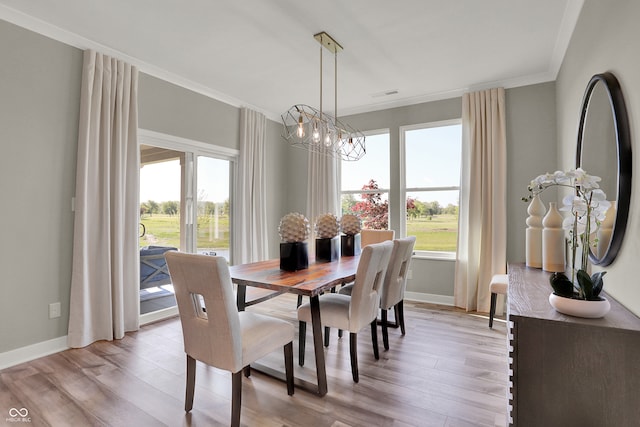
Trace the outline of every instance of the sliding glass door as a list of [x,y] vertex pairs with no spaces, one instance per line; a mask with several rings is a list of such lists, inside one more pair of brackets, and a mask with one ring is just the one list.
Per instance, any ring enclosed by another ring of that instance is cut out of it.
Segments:
[[214,147],[195,142],[190,143],[182,139],[175,141],[171,137],[143,131],[140,140],[140,286],[140,311],[143,316],[155,312],[170,315],[177,313],[173,289],[164,258],[164,253],[169,250],[225,257],[229,262],[231,245],[232,177],[235,154],[224,148],[220,153]]

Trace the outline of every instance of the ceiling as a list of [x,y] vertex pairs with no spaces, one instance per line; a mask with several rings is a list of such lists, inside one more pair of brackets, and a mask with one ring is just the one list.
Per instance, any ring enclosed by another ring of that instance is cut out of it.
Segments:
[[[319,107],[320,45],[312,35],[322,31],[329,33],[344,49],[338,56],[338,114],[343,115],[459,96],[465,91],[500,86],[513,87],[555,80],[559,68],[584,0],[404,0],[392,2],[385,0],[324,0],[313,2],[298,0],[252,0],[232,1],[210,0],[0,0],[0,18],[80,48],[92,48],[128,61],[145,73],[164,79],[236,106],[250,106],[277,120],[291,105],[301,103]],[[332,112],[334,103],[334,57],[324,49],[324,107]]]

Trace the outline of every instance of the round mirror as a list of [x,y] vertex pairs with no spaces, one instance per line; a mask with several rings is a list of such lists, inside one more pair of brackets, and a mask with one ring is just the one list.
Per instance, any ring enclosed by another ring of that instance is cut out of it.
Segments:
[[578,131],[576,167],[580,167],[588,173],[602,178],[600,185],[612,204],[598,232],[596,247],[591,248],[590,259],[593,264],[605,266],[613,262],[621,246],[627,223],[631,190],[632,163],[629,124],[625,105],[620,86],[614,75],[609,72],[592,76],[584,94]]

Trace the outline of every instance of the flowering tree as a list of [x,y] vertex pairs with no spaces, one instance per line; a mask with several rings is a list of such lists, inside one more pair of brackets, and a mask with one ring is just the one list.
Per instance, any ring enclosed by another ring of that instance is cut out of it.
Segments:
[[[351,207],[351,212],[362,219],[365,228],[374,229],[388,229],[388,200],[382,201],[381,193],[364,193],[360,195],[362,200]],[[371,179],[368,184],[364,185],[361,189],[365,190],[378,190],[379,186],[375,180]]]
[[[388,200],[382,201],[382,193],[362,193],[361,196],[362,201],[356,202],[348,200],[346,202],[348,207],[347,211],[361,218],[363,221],[364,228],[373,229],[388,229],[388,215],[389,209]],[[410,197],[406,199],[406,209],[409,216],[416,217],[422,214],[423,206],[421,202]],[[375,180],[371,179],[368,184],[363,186],[361,190],[378,190],[379,186]]]

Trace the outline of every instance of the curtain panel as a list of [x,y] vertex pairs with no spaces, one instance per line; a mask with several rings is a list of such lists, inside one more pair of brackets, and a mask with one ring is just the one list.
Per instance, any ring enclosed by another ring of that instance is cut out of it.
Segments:
[[139,152],[137,144],[138,115],[137,104],[138,70],[131,65],[88,49],[84,55],[79,124],[76,182],[73,259],[68,340],[69,347],[82,347],[98,340],[121,339],[127,331],[137,330],[139,326],[139,261],[138,238],[139,190]]
[[240,113],[240,153],[238,171],[238,193],[234,203],[235,219],[234,229],[233,262],[237,264],[261,261],[268,258],[266,183],[266,159],[265,144],[266,118],[263,114],[243,107]]
[[490,307],[490,295],[489,286],[492,275],[506,272],[506,137],[505,114],[505,92],[502,87],[488,90],[464,94],[462,115],[463,133],[463,148],[458,245],[455,273],[454,300],[455,305],[470,311],[488,312]]
[[339,218],[341,213],[340,202],[339,160],[331,155],[310,150],[308,156],[307,204],[307,213],[311,228],[309,250],[310,255],[315,255],[315,232],[314,227],[317,217],[322,214],[331,213],[335,215]]

